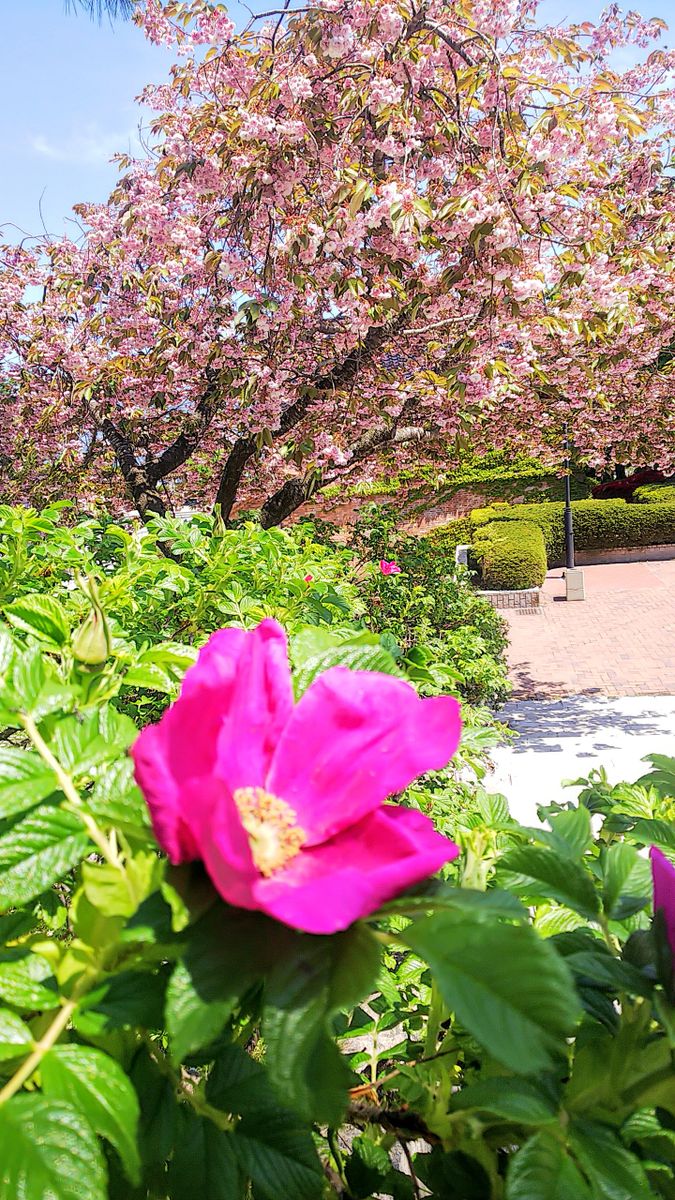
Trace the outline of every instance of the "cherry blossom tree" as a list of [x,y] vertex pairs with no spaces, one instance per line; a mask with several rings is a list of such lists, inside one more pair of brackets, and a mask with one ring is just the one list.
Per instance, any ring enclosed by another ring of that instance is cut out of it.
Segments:
[[[670,345],[675,337],[672,152],[675,53],[657,47],[663,23],[608,8],[598,24],[548,27],[537,22],[535,0],[331,0],[265,12],[238,33],[223,7],[203,0],[147,0],[138,19],[149,39],[174,45],[177,60],[169,81],[146,89],[141,99],[154,110],[145,159],[120,158],[120,179],[107,204],[78,206],[78,236],[0,247],[0,341],[4,372],[0,465],[6,495],[20,499],[62,494],[136,506],[143,517],[188,499],[215,506],[227,520],[236,505],[257,504],[264,525],[278,524],[323,484],[368,475],[383,455],[392,466],[461,456],[462,447],[524,449],[560,463],[566,422],[581,460],[674,462]],[[640,63],[620,73],[611,65],[613,51],[632,44],[641,48]]]

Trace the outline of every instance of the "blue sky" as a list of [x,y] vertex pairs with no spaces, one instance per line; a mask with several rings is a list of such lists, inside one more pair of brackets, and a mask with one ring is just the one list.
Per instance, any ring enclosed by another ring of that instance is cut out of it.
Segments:
[[[146,82],[165,77],[172,57],[166,50],[150,45],[133,23],[97,24],[82,15],[66,14],[64,0],[3,0],[2,37],[0,44],[0,221],[6,239],[19,239],[23,233],[38,234],[43,230],[42,217],[50,234],[65,230],[72,205],[83,200],[104,200],[115,180],[115,167],[108,162],[113,152],[134,149],[141,112],[133,100]],[[541,10],[548,20],[593,19],[604,5],[601,0],[544,0]],[[669,22],[673,31],[666,40],[675,39],[675,0],[635,0],[625,7],[637,7]]]

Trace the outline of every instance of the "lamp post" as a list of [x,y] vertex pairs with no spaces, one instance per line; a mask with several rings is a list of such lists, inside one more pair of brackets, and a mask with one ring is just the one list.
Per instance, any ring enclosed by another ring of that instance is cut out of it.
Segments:
[[568,427],[565,422],[564,431],[565,461],[565,496],[564,519],[566,569],[575,569],[575,555],[573,521],[573,515],[571,503],[571,488]]

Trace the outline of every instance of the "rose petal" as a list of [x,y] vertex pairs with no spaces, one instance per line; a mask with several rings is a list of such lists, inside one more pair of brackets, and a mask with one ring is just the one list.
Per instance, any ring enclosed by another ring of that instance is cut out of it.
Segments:
[[293,694],[285,631],[275,620],[266,619],[248,633],[236,666],[236,673],[227,708],[221,712],[221,726],[218,738],[216,775],[227,782],[231,794],[239,787],[263,785],[278,741],[293,711]]
[[436,872],[460,853],[455,844],[436,832],[430,819],[418,812],[387,805],[321,846],[302,851],[281,871],[267,879],[260,878],[254,885],[256,907],[287,925],[313,934],[329,934],[346,928],[356,920],[370,915],[385,901]]
[[145,728],[132,748],[136,779],[147,800],[158,840],[175,864],[195,857],[195,842],[190,832],[192,816],[182,794],[188,783],[196,779],[206,780],[214,775],[227,782],[231,793],[239,786],[262,784],[280,733],[292,711],[293,698],[285,632],[276,622],[267,619],[251,632],[233,628],[216,631],[201,650],[197,661],[186,673],[178,700],[165,712],[157,725]]
[[242,826],[237,806],[223,783],[214,779],[189,783],[183,794],[183,802],[189,807],[191,824],[199,847],[199,855],[213,884],[224,899],[235,906],[251,909],[258,908],[252,889],[260,876],[253,862],[248,836]]
[[459,742],[461,727],[458,702],[449,696],[421,700],[409,683],[393,677],[335,667],[317,678],[300,700],[282,734],[275,752],[266,787],[293,807],[310,846],[322,842],[377,808],[388,797],[403,790],[419,774],[446,766]]
[[650,852],[654,893],[653,903],[655,912],[660,909],[664,914],[670,946],[675,959],[675,868],[668,858],[657,847],[652,846]]
[[181,790],[170,768],[170,755],[164,729],[161,724],[145,727],[131,749],[136,780],[147,801],[154,830],[159,843],[174,864],[189,861],[199,857],[195,840],[189,827],[184,818]]

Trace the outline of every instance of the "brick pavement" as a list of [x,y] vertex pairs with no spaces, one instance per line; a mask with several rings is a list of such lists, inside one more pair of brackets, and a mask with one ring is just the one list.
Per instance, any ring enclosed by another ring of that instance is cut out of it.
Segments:
[[510,629],[509,667],[516,697],[549,698],[578,694],[608,696],[675,695],[675,560],[584,567],[586,598],[583,602],[566,602],[564,575],[560,569],[549,572],[543,588],[541,607],[531,610],[510,610],[503,612]]

